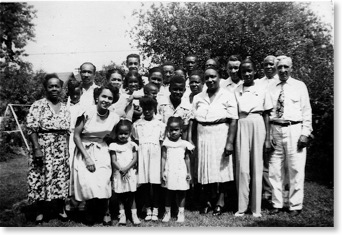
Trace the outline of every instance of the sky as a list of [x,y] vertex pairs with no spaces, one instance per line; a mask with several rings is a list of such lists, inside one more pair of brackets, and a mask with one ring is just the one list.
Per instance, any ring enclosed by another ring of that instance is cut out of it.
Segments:
[[[75,70],[82,63],[88,61],[94,63],[97,68],[100,68],[113,62],[121,64],[129,53],[139,53],[132,40],[129,36],[128,31],[138,22],[131,16],[134,9],[140,9],[142,2],[128,1],[123,2],[119,1],[70,1],[28,1],[37,11],[37,18],[34,19],[35,29],[35,42],[30,41],[25,49],[28,56],[23,59],[32,63],[34,71],[42,69],[47,72],[70,72]],[[312,1],[313,9],[317,14],[322,16],[322,20],[333,24],[333,19],[332,2],[328,0],[322,1]],[[144,1],[144,8],[149,7],[152,3]],[[145,66],[148,66],[148,61],[145,61]],[[133,47],[129,44],[133,42]]]

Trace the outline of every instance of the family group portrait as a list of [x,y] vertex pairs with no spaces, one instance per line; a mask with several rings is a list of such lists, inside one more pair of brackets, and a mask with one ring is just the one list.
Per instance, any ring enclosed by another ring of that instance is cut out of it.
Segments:
[[1,51],[0,56],[0,226],[9,233],[13,228],[34,227],[36,232],[45,227],[93,228],[122,231],[129,228],[138,232],[141,227],[148,227],[150,231],[168,228],[184,229],[215,228],[219,231],[249,227],[299,227],[303,228],[324,227],[326,232],[333,231],[336,226],[335,175],[338,170],[334,156],[335,129],[334,122],[334,1],[189,1],[184,2],[172,1],[82,1],[0,2]]

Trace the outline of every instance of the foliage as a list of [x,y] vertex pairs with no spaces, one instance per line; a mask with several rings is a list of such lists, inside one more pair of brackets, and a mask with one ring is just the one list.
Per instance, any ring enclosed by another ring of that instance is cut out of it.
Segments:
[[282,2],[190,2],[183,3],[176,2],[153,4],[150,9],[135,11],[133,16],[138,18],[138,24],[130,30],[130,35],[134,40],[137,47],[142,51],[144,58],[151,57],[152,63],[161,63],[166,60],[170,60],[182,66],[186,54],[194,54],[198,56],[199,61],[202,66],[207,58],[227,59],[230,55],[238,54],[243,57],[250,56],[256,61],[260,62],[268,55],[287,55],[293,58],[294,72],[293,76],[305,82],[309,90],[313,113],[314,139],[309,150],[308,166],[317,168],[323,165],[325,170],[321,169],[318,176],[333,181],[333,120],[334,106],[333,102],[334,50],[332,43],[332,27],[320,21],[318,17],[307,7],[308,3]]
[[26,3],[14,2],[12,3],[0,3],[0,41],[1,47],[0,58],[4,59],[5,63],[1,63],[1,68],[6,67],[8,62],[16,62],[21,61],[20,56],[24,55],[24,48],[27,44],[27,40],[33,40],[34,36],[34,25],[32,21],[36,16],[36,11],[32,8],[34,7]]

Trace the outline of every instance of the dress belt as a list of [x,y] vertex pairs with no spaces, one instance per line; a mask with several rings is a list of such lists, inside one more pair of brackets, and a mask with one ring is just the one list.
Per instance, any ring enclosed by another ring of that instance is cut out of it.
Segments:
[[281,122],[271,121],[270,123],[274,125],[278,125],[284,127],[286,127],[290,125],[293,125],[298,124],[303,122],[301,121],[287,121]]
[[39,129],[38,133],[53,133],[62,135],[67,134],[70,132],[66,130],[52,130],[54,129],[47,130]]
[[204,122],[196,121],[203,126],[218,125],[216,124],[228,123],[228,118],[221,118],[223,119],[219,119],[211,122]]

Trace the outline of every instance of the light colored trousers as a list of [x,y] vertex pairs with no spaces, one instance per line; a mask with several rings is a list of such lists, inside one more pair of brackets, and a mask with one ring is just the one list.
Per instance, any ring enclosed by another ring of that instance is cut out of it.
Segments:
[[[266,136],[266,131],[263,117],[259,114],[255,114],[251,113],[246,117],[240,117],[238,124],[236,144],[236,179],[238,194],[238,211],[242,213],[248,209],[249,202],[249,198],[251,198],[250,204],[251,210],[254,213],[261,213],[262,188],[263,166],[263,148]],[[251,190],[249,189],[251,184]],[[250,196],[250,190],[251,192],[251,197]]]
[[289,183],[289,188],[288,201],[290,210],[301,210],[303,202],[304,194],[305,162],[306,164],[306,148],[298,150],[297,146],[301,133],[301,124],[290,125],[286,127],[271,124],[271,137],[274,144],[275,142],[275,149],[271,156],[269,166],[269,178],[273,188],[272,197],[272,201],[274,208],[284,208],[284,202],[284,187],[287,182]]

